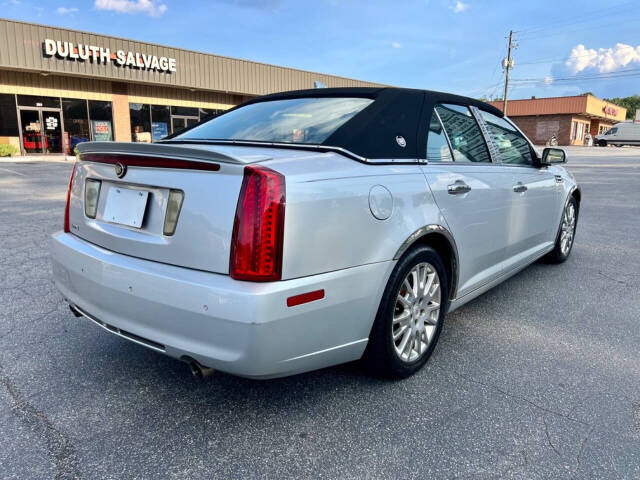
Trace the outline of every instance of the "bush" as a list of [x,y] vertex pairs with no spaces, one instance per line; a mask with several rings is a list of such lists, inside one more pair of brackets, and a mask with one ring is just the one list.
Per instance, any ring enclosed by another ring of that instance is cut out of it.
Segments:
[[18,149],[14,146],[9,144],[0,144],[0,157],[11,156],[17,153]]

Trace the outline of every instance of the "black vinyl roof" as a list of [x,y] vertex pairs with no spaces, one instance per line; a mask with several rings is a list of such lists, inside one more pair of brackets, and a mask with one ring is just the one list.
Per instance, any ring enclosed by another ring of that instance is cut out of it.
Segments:
[[[486,103],[472,98],[435,91],[389,87],[380,88],[372,87],[347,87],[343,88],[327,88],[293,91],[271,94],[250,100],[242,105],[268,101],[310,97],[361,97],[370,98],[375,101],[343,125],[325,140],[321,145],[342,148],[368,159],[391,159],[395,160],[425,158],[428,127],[434,105],[443,103],[474,106],[500,117],[504,116],[500,110]],[[395,139],[400,136],[405,139],[406,146],[402,148]]]

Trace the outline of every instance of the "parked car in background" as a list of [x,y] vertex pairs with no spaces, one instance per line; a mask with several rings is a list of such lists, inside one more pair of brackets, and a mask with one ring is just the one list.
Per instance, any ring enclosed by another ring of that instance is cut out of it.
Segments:
[[595,143],[602,147],[609,145],[621,146],[626,145],[640,145],[640,123],[630,122],[623,122],[614,125],[613,127],[602,134],[597,135],[595,138]]
[[421,368],[434,350],[446,315],[542,257],[555,264],[566,260],[572,249],[582,194],[572,176],[559,165],[567,160],[563,149],[546,148],[540,156],[523,133],[496,108],[473,99],[439,92],[389,88],[335,88],[282,93],[254,99],[226,113],[153,144],[83,142],[69,184],[63,231],[53,235],[52,252],[55,282],[77,316],[83,316],[112,333],[189,363],[194,373],[204,375],[215,369],[257,379],[295,374],[362,358],[374,371],[393,377],[406,377]]

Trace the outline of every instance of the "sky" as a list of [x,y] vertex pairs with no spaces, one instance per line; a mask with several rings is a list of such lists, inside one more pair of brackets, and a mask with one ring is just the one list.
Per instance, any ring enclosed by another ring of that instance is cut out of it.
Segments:
[[476,97],[502,97],[504,78],[501,60],[505,57],[509,30],[514,30],[515,47],[509,99],[592,93],[600,97],[620,97],[640,92],[640,1],[612,0],[607,2],[563,0],[548,1],[488,0],[313,0],[0,0],[2,17],[99,33],[239,58],[399,86],[445,91]]

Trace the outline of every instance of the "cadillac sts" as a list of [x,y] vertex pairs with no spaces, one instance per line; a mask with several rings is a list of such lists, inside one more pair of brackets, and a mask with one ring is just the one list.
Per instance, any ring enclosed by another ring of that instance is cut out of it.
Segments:
[[552,263],[564,263],[572,250],[582,193],[571,175],[560,165],[566,161],[565,151],[550,147],[539,153],[521,131],[496,108],[473,99],[439,92],[390,88],[338,88],[289,92],[260,97],[154,144],[97,142],[81,144],[69,184],[63,230],[52,237],[52,254],[55,283],[76,316],[83,317],[115,335],[188,363],[195,374],[206,375],[215,369],[250,378],[279,377],[361,359],[374,371],[390,377],[405,377],[419,370],[432,354],[442,330],[445,315],[539,259]]

